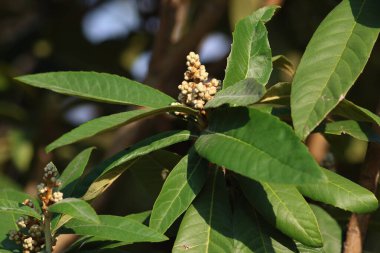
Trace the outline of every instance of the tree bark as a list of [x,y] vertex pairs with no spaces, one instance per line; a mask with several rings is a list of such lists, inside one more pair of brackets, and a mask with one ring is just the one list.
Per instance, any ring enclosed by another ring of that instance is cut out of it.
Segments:
[[[348,228],[346,236],[346,240],[344,244],[344,253],[361,253],[371,215],[369,214],[352,214],[348,224]],[[380,144],[376,143],[370,143],[368,149],[366,156],[365,162],[360,173],[359,184],[374,193],[376,193],[379,178],[380,166]],[[380,127],[376,125],[373,127],[376,133],[380,134]],[[376,111],[377,115],[380,115],[380,103],[379,103]]]

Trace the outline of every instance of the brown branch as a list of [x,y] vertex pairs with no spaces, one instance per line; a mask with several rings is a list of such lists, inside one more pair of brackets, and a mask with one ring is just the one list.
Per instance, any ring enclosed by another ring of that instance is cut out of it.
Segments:
[[[348,228],[346,236],[346,240],[344,244],[344,253],[362,253],[362,246],[364,242],[370,218],[370,214],[352,214],[352,215],[348,224]],[[371,191],[371,192],[376,193],[379,178],[380,164],[380,144],[376,143],[370,143],[366,156],[365,162],[360,173],[359,184]],[[373,126],[374,130],[380,135],[380,126]],[[380,115],[380,102],[377,109],[377,114]]]

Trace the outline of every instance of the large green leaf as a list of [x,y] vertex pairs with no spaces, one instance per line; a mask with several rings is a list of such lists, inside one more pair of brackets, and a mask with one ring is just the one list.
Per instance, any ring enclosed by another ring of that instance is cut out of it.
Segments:
[[88,99],[110,103],[125,104],[130,104],[156,108],[167,106],[174,101],[174,99],[156,89],[129,79],[119,76],[111,74],[91,72],[72,72],[56,72],[28,75],[17,77],[16,80],[37,87],[49,89],[59,93],[78,96]]
[[174,130],[172,131],[164,132],[153,136],[142,141],[141,141],[130,148],[120,152],[100,164],[90,172],[90,174],[85,177],[83,182],[79,186],[78,192],[82,193],[85,192],[84,196],[81,197],[85,200],[89,200],[94,198],[106,190],[110,185],[113,182],[127,169],[135,163],[137,158],[159,149],[181,142],[189,140],[191,137],[190,131],[184,130]]
[[82,140],[96,135],[102,132],[118,127],[122,125],[128,124],[143,118],[161,113],[177,111],[189,114],[193,114],[198,113],[192,109],[188,107],[182,106],[166,106],[161,108],[155,109],[143,109],[124,112],[101,117],[92,120],[85,123],[65,134],[47,146],[46,151],[49,152],[57,148]]
[[195,144],[196,151],[202,156],[212,162],[253,179],[277,183],[300,184],[305,184],[319,182],[324,182],[324,175],[320,170],[318,165],[311,156],[306,147],[294,134],[291,128],[277,118],[269,114],[253,109],[238,107],[240,108],[228,108],[215,111],[211,116],[209,126],[199,138]]
[[320,168],[327,177],[327,183],[320,183],[298,186],[299,191],[304,195],[314,200],[323,202],[340,208],[346,210],[357,213],[367,213],[376,210],[378,206],[378,202],[374,194],[368,190],[337,174],[324,168]]
[[322,246],[322,239],[316,218],[308,204],[299,192],[295,186],[277,184],[261,183],[239,176],[239,181],[245,195],[251,203],[268,222],[274,225],[285,234],[306,245],[314,247],[318,247]]
[[87,202],[80,199],[74,198],[66,198],[61,201],[49,206],[48,210],[51,212],[56,213],[65,214],[70,216],[73,218],[87,222],[91,223],[98,223],[100,222],[98,217],[95,211]]
[[375,124],[380,125],[380,117],[377,115],[368,110],[357,105],[348,100],[344,99],[337,106],[332,112],[332,114],[334,114],[353,120],[359,121],[370,122]]
[[125,242],[131,243],[138,242],[157,242],[164,241],[168,239],[167,237],[144,225],[134,220],[127,217],[123,217],[106,215],[99,215],[100,223],[88,223],[83,221],[77,220],[72,220],[65,224],[64,229],[60,232],[65,234],[72,233],[82,235],[86,235],[95,236],[101,238],[105,240],[109,240]]
[[[88,245],[92,243],[96,243],[95,246],[98,249],[112,249],[118,247],[119,247],[130,244],[132,243],[128,242],[120,242],[112,240],[107,240],[99,237],[91,236],[82,236],[82,237],[73,243],[69,248],[65,250],[65,253],[74,253],[78,252],[81,248]],[[140,212],[142,213],[131,214],[124,217],[128,218],[138,222],[139,223],[144,223],[149,220],[149,217],[151,212],[150,211]]]
[[337,104],[343,99],[350,88],[358,77],[367,62],[374,44],[380,30],[380,14],[379,16],[380,2],[377,0],[344,0],[327,16],[318,28],[307,47],[299,65],[294,78],[291,96],[292,117],[296,134],[303,139],[316,127]]
[[240,81],[237,83],[222,90],[217,93],[213,99],[208,102],[205,106],[205,108],[213,108],[218,107],[224,104],[228,104],[231,106],[244,106],[252,104],[260,100],[263,95],[265,91],[264,86],[258,83],[252,78],[248,78]]
[[21,216],[23,215],[33,217],[39,219],[41,219],[41,215],[35,211],[35,210],[16,201],[14,201],[7,199],[0,199],[0,213],[7,213],[16,214]]
[[333,218],[325,211],[321,208],[315,205],[310,205],[317,219],[321,232],[323,240],[323,250],[327,253],[334,253],[341,252],[342,244],[342,230],[339,225],[334,218]]
[[202,188],[207,177],[208,165],[207,161],[197,155],[194,151],[190,151],[189,155],[185,156],[171,172],[166,180],[160,193],[153,207],[153,208],[150,220],[150,227],[160,232],[164,233],[183,212],[185,212]]
[[[269,229],[270,225],[265,222],[248,204],[244,202],[245,198],[239,197],[234,206],[233,220],[234,242],[234,248],[233,253],[288,253],[295,252],[295,244],[288,238],[281,236],[273,230]],[[276,235],[276,238],[272,237]]]
[[233,249],[232,230],[232,216],[226,187],[223,174],[221,170],[215,169],[205,187],[187,211],[181,223],[172,252],[175,253],[183,252],[190,253],[231,253]]
[[327,134],[331,134],[338,135],[346,134],[351,136],[359,140],[370,142],[376,142],[380,143],[380,137],[368,124],[360,123],[356,121],[352,120],[345,120],[343,121],[339,121],[327,123],[323,129],[323,132]]
[[94,147],[91,147],[84,150],[77,155],[68,165],[62,173],[60,177],[59,178],[62,183],[60,187],[59,187],[63,193],[65,197],[66,198],[70,196],[84,171]]
[[254,78],[259,83],[264,85],[268,82],[272,69],[272,59],[271,50],[267,35],[267,30],[264,23],[270,20],[278,7],[276,6],[268,6],[258,10],[251,15],[238,22],[233,33],[233,42],[230,55],[229,55],[223,83],[223,88],[226,88],[242,80],[249,78]]

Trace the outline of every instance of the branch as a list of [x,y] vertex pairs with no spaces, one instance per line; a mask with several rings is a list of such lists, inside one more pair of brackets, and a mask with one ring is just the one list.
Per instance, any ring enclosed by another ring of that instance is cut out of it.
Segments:
[[[346,236],[346,240],[344,246],[344,253],[362,253],[362,246],[364,242],[370,218],[370,214],[352,214],[349,222]],[[370,143],[366,156],[365,162],[361,170],[359,181],[359,184],[366,188],[374,193],[376,193],[378,183],[379,179],[380,163],[380,144],[376,143]],[[380,134],[380,126],[373,126],[376,133]],[[380,116],[380,102],[376,112]]]

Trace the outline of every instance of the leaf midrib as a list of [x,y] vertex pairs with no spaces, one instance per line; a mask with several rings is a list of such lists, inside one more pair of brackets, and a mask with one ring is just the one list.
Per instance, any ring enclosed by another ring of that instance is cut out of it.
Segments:
[[[287,211],[290,216],[295,220],[295,223],[299,229],[301,229],[302,232],[314,242],[316,242],[310,235],[303,227],[298,221],[298,220],[293,214],[293,213],[277,194],[268,183],[263,182],[262,184],[266,185],[270,191],[271,191],[274,196]],[[319,234],[321,234],[318,224],[318,222],[314,222],[312,223],[317,224],[317,226]],[[310,208],[309,209],[313,215],[315,215],[314,214]]]
[[[358,23],[356,21],[359,17],[361,14],[363,7],[366,3],[367,0],[363,0],[363,1],[357,16],[355,17],[354,18],[354,24],[351,30],[350,34],[345,43],[345,45],[339,58],[331,72],[328,76],[329,76],[325,83],[324,84],[320,92],[318,97],[319,97],[323,94],[326,89],[327,85],[330,81],[332,76],[335,72],[337,67],[340,63],[343,55],[347,49],[347,46],[349,42]],[[312,108],[306,118],[305,122],[309,122],[311,117],[312,113],[316,107],[319,100],[321,99],[318,99],[316,103],[313,104]],[[309,127],[305,125],[302,130],[302,134],[306,133],[305,132]],[[321,119],[317,124],[322,121],[322,119],[330,112],[326,112]],[[338,101],[335,103],[337,104],[340,102]],[[304,136],[301,137],[304,138]]]
[[[175,198],[177,198],[182,192],[185,187],[185,186],[187,183],[187,181],[185,181],[180,188],[180,191],[177,191],[177,192],[174,197]],[[189,178],[191,178],[195,172],[196,172],[197,168],[201,162],[202,160],[202,158],[199,158],[195,166],[193,167],[197,167],[191,172],[193,173],[191,173]],[[165,210],[167,211],[167,210],[171,209],[171,208],[173,205],[174,201],[170,202],[170,203]],[[161,219],[155,218],[157,219],[152,219],[154,220],[161,221],[156,225],[159,226],[161,225],[163,220],[164,220],[163,218]]]

